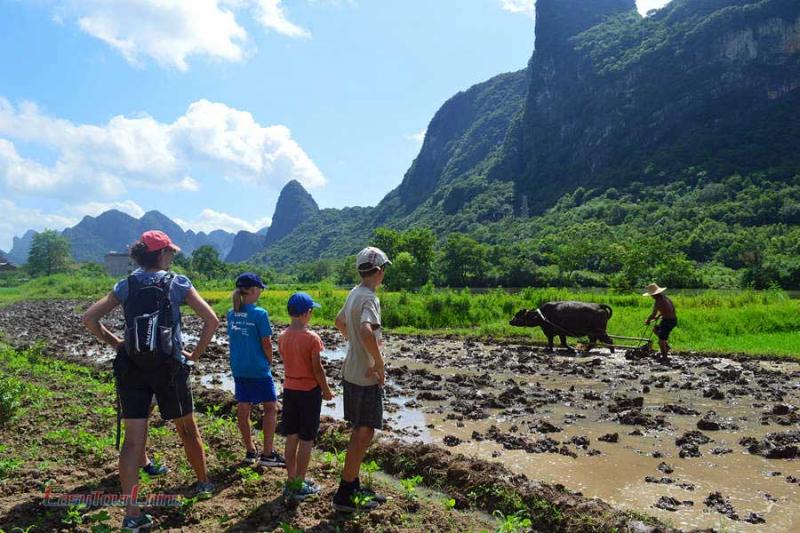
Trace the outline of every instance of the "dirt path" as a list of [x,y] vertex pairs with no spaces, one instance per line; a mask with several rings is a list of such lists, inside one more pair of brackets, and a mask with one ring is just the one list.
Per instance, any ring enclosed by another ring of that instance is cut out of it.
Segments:
[[[682,528],[722,527],[730,531],[790,531],[800,529],[800,429],[800,365],[793,363],[699,357],[677,358],[668,365],[599,352],[587,357],[547,353],[538,348],[510,343],[485,343],[458,339],[390,336],[387,340],[390,379],[386,387],[390,434],[403,440],[387,449],[377,447],[374,453],[390,466],[393,455],[415,465],[421,452],[428,460],[449,448],[487,468],[486,458],[500,463],[507,474],[558,484],[625,509],[654,515]],[[76,302],[21,303],[0,311],[0,331],[19,344],[45,339],[77,362],[107,365],[111,354],[89,339],[77,320]],[[219,334],[195,377],[203,385],[224,391],[230,388],[225,337]],[[343,353],[339,335],[323,329],[329,374],[337,375]],[[462,506],[479,503],[474,491],[454,491]],[[221,392],[211,401],[232,406],[232,398]],[[190,340],[199,325],[189,318],[185,330]],[[338,404],[327,405],[327,413],[341,416]],[[121,327],[121,316],[108,321],[112,329]],[[404,475],[412,473],[401,465],[394,470]],[[529,494],[543,497],[544,485]],[[432,481],[448,485],[447,476]],[[424,443],[438,445],[419,452]],[[458,489],[463,479],[448,484]]]

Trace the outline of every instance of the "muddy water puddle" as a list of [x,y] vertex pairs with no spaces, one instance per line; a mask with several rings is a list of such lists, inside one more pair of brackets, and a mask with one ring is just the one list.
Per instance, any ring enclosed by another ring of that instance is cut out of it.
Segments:
[[[645,512],[685,529],[710,527],[730,531],[785,531],[800,531],[800,485],[787,480],[800,477],[800,460],[773,460],[749,453],[739,442],[744,435],[760,439],[785,427],[776,424],[762,425],[762,413],[771,408],[778,398],[762,391],[757,398],[732,386],[734,394],[719,400],[704,396],[703,383],[712,386],[720,372],[746,380],[757,376],[737,363],[714,359],[699,367],[689,364],[676,368],[652,365],[634,371],[622,354],[597,353],[587,358],[551,355],[548,364],[528,374],[499,368],[492,372],[463,361],[448,367],[448,359],[431,354],[418,360],[411,350],[390,349],[385,408],[388,427],[401,439],[437,443],[463,454],[500,461],[513,471],[604,500],[620,508]],[[607,405],[615,397],[642,398],[640,412],[652,419],[663,417],[664,427],[648,427],[636,424],[620,424]],[[709,410],[715,413],[714,421],[732,428],[700,432],[711,440],[698,446],[699,457],[681,457],[675,441],[688,432],[698,431],[697,423]],[[783,383],[781,404],[800,406],[800,364],[754,363],[753,368],[794,378]],[[504,408],[485,407],[506,391],[518,389],[520,395],[548,398],[534,407],[512,401]],[[549,439],[551,450],[533,454],[488,435],[520,436],[530,443]],[[704,499],[719,491],[737,514],[734,520],[705,505]],[[234,391],[231,375],[219,373],[202,377],[203,384]],[[322,353],[327,367],[335,373],[345,354],[345,346]],[[341,395],[324,404],[322,413],[342,418]],[[654,507],[664,496],[679,504],[676,511],[669,511]],[[450,390],[447,384],[466,376],[465,384]],[[460,415],[452,409],[453,402],[468,406]],[[439,351],[457,355],[458,350],[446,345]],[[749,513],[756,513],[765,523],[748,523],[744,519],[760,520]],[[600,438],[616,434],[617,442],[605,442]],[[407,377],[422,376],[414,388]],[[593,375],[581,375],[585,368],[594,368]]]
[[[475,398],[516,388],[524,395],[546,390],[553,395],[550,401],[531,410],[529,405],[487,410],[487,417],[477,420],[448,421],[435,404],[424,402],[433,441],[452,443],[452,450],[485,458],[490,457],[531,478],[560,484],[591,497],[598,497],[618,507],[653,514],[681,528],[710,527],[732,531],[800,531],[800,485],[789,481],[800,477],[800,461],[767,459],[750,453],[738,443],[744,435],[760,439],[769,433],[790,429],[774,423],[762,425],[762,414],[777,402],[799,406],[798,364],[754,363],[755,373],[731,361],[715,360],[692,362],[676,369],[649,364],[633,368],[620,353],[587,358],[553,356],[547,364],[529,374],[500,371],[473,391]],[[649,416],[648,423],[663,415],[666,426],[648,428],[638,424],[620,424],[616,419],[621,413],[609,413],[608,400],[616,396],[642,399],[640,412]],[[713,410],[707,428],[716,423],[732,428],[700,432],[712,440],[697,447],[700,456],[681,458],[675,440],[698,428],[698,421]],[[394,365],[404,365],[411,371],[426,369],[436,375],[486,375],[476,366],[443,367],[409,359],[395,359]],[[529,441],[553,440],[551,452],[529,453],[518,443],[486,438],[494,425],[494,434],[520,436]],[[734,520],[706,506],[703,500],[719,491],[738,516]],[[788,379],[776,380],[777,390],[749,391],[746,384],[771,377],[770,372]],[[653,505],[666,495],[679,504],[674,512],[657,508]],[[731,386],[718,382],[718,375],[736,377]],[[603,442],[601,436],[617,434],[617,443]],[[674,414],[690,410],[698,414]],[[722,394],[712,394],[714,385]],[[768,376],[757,376],[762,369]],[[558,446],[578,442],[577,446]]]
[[[389,434],[405,439],[431,442],[454,451],[500,462],[515,472],[602,499],[618,507],[654,515],[680,528],[709,527],[731,531],[800,531],[800,459],[765,458],[798,456],[800,424],[800,364],[756,361],[738,362],[721,358],[681,357],[664,366],[648,359],[628,361],[622,353],[592,352],[591,357],[547,353],[539,348],[498,342],[388,335],[386,339],[387,376],[385,412]],[[17,308],[7,317],[0,311],[0,330],[22,341],[46,340],[75,357],[107,364],[115,354],[87,337],[74,310],[74,303],[65,304],[60,314],[51,305],[47,323],[38,324],[44,314],[36,306]],[[233,391],[223,325],[196,370],[197,384]],[[332,382],[338,385],[345,344],[335,331],[320,328],[325,345],[326,370]],[[324,405],[324,413],[342,418],[341,394]],[[199,331],[199,321],[188,316],[184,322],[189,343]],[[106,322],[115,332],[121,328],[121,317],[113,317]],[[276,384],[280,384],[283,369],[278,356],[275,365]],[[654,507],[659,501],[674,512]],[[714,509],[704,503],[713,493],[720,493],[709,500]],[[30,324],[24,332],[13,325]]]

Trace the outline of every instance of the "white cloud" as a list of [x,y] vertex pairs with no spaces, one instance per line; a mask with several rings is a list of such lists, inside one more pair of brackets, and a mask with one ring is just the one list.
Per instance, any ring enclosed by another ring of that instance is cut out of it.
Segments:
[[637,0],[637,7],[640,13],[644,15],[648,12],[653,9],[658,9],[664,6],[670,2],[670,0]]
[[68,210],[79,216],[91,216],[95,217],[109,210],[114,209],[126,213],[135,218],[140,218],[144,215],[145,210],[135,202],[131,200],[126,200],[117,202],[90,202],[70,207]]
[[242,22],[248,14],[264,28],[292,38],[309,38],[310,32],[290,21],[281,0],[54,0],[57,7],[54,19],[61,23],[65,20],[75,21],[83,32],[102,41],[120,53],[131,65],[142,67],[146,57],[163,67],[184,71],[189,68],[188,59],[193,56],[200,56],[219,61],[241,61],[246,57],[248,50],[248,34]]
[[68,13],[77,18],[78,25],[84,32],[104,42],[122,54],[128,62],[141,67],[143,57],[148,57],[163,67],[173,67],[183,71],[188,68],[187,57],[192,56],[205,56],[214,60],[239,61],[245,57],[244,45],[247,39],[247,32],[236,20],[235,13],[216,0],[64,0],[61,4],[65,6]]
[[189,221],[182,219],[174,219],[185,231],[190,229],[196,232],[202,231],[208,233],[215,230],[220,229],[233,233],[243,230],[255,233],[262,228],[271,224],[271,219],[269,217],[257,220],[252,223],[225,213],[213,210],[208,208],[203,210],[196,219]]
[[514,13],[524,14],[532,19],[535,19],[535,0],[499,0],[501,4],[502,9]]
[[[204,172],[250,183],[279,185],[295,178],[309,188],[326,184],[325,176],[292,137],[289,129],[283,125],[262,126],[247,112],[234,109],[223,104],[202,100],[192,103],[185,114],[172,123],[162,123],[149,116],[128,117],[116,116],[103,125],[79,125],[45,114],[35,104],[23,103],[17,107],[0,97],[0,187],[21,194],[40,195],[87,200],[121,197],[129,188],[198,191],[203,185],[195,176]],[[24,158],[9,139],[18,140],[55,152],[58,160],[49,166]]]
[[[525,15],[535,20],[535,0],[498,0],[502,8],[507,11]],[[637,7],[640,13],[644,15],[650,10],[660,8],[667,4],[671,0],[637,0]]]
[[40,231],[47,229],[61,230],[77,223],[79,218],[75,217],[44,213],[39,209],[24,208],[7,199],[0,199],[0,234],[0,248],[6,251],[10,250],[12,243],[12,236],[21,235],[29,229]]
[[427,132],[427,128],[424,128],[418,132],[411,134],[406,136],[406,139],[415,143],[421,146],[424,142],[425,136]]
[[281,0],[257,0],[255,10],[256,14],[255,18],[262,26],[285,36],[295,38],[311,38],[311,32],[289,21],[283,6]]

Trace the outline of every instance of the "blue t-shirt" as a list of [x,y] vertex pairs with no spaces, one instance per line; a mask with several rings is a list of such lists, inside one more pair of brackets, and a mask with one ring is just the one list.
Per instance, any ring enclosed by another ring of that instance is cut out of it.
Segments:
[[[180,306],[184,304],[186,296],[192,287],[192,283],[186,276],[180,275],[176,275],[172,282],[169,295],[175,328],[175,333],[173,339],[174,344],[181,350],[183,345],[181,333],[181,319]],[[162,270],[162,271],[151,272],[145,271],[140,268],[131,273],[136,277],[137,281],[144,284],[156,282],[168,273]],[[122,306],[128,298],[129,292],[128,279],[124,278],[117,282],[113,288],[113,292]]]
[[272,337],[272,331],[268,314],[266,310],[253,304],[242,305],[238,313],[230,309],[227,314],[227,328],[229,337],[230,355],[230,361],[233,377],[238,378],[264,378],[271,377],[271,369],[262,347],[262,338]]

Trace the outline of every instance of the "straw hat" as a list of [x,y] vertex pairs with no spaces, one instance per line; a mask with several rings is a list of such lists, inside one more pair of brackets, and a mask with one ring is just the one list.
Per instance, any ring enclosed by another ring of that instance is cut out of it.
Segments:
[[647,292],[642,294],[642,296],[655,296],[664,292],[667,290],[666,287],[659,287],[655,282],[647,286]]

